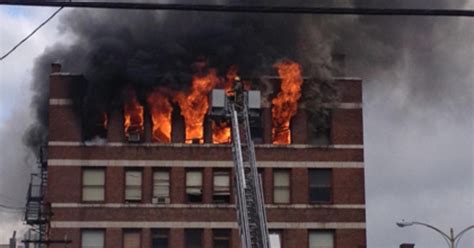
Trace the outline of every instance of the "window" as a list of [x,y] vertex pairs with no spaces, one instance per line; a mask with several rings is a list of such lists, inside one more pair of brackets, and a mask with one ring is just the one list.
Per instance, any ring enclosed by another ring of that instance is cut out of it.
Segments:
[[282,248],[283,246],[282,231],[280,230],[269,230],[269,235],[270,247],[273,248]]
[[170,176],[169,171],[155,171],[153,174],[153,203],[169,203],[170,181]]
[[307,112],[308,120],[308,136],[307,134],[309,144],[320,145],[329,145],[331,142],[331,110],[323,108],[318,110],[312,109]]
[[309,171],[309,198],[311,203],[327,203],[331,202],[331,183],[332,171],[329,169],[313,169]]
[[123,248],[140,248],[141,246],[141,238],[140,231],[125,231],[123,234]]
[[213,202],[218,203],[230,203],[230,175],[229,171],[214,171],[213,174],[213,184],[214,188],[213,193]]
[[82,186],[83,184],[82,193],[82,201],[104,201],[105,189],[104,191],[105,181],[105,169],[83,169]]
[[190,171],[186,171],[186,191],[187,201],[192,203],[201,202],[202,202],[202,171],[199,171],[194,170]]
[[152,231],[152,248],[168,248],[169,245],[168,240],[169,234],[169,230],[163,229],[157,229]]
[[83,230],[81,233],[81,248],[103,248],[104,246],[104,231],[102,230]]
[[231,233],[229,229],[214,229],[213,232],[213,247],[216,248],[229,248],[230,246],[230,233]]
[[275,170],[273,176],[274,190],[273,199],[274,203],[290,203],[290,171],[288,170]]
[[140,201],[142,197],[142,171],[131,170],[125,172],[125,201]]
[[202,246],[202,230],[200,229],[188,229],[186,230],[185,231],[185,248],[201,248]]
[[334,233],[331,231],[312,231],[310,232],[309,233],[309,248],[333,248],[334,246]]

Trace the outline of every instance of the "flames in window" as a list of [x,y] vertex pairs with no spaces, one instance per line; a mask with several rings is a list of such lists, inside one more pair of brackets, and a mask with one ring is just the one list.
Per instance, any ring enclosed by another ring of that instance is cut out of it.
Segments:
[[[204,144],[204,133],[205,119],[209,106],[208,94],[216,87],[223,89],[229,97],[233,94],[232,89],[234,80],[238,74],[238,66],[231,66],[224,77],[219,77],[216,70],[212,68],[201,69],[193,75],[190,89],[185,91],[173,91],[167,88],[157,88],[146,94],[147,111],[151,122],[151,141],[158,143],[172,143],[172,127],[173,123],[172,116],[174,106],[179,106],[180,112],[184,119],[184,127],[185,143],[189,144],[193,143]],[[290,120],[297,113],[298,101],[301,96],[301,86],[303,82],[301,66],[297,63],[292,61],[286,61],[275,64],[281,81],[280,91],[272,101],[272,144],[291,144]],[[137,142],[145,142],[145,108],[138,99],[135,89],[131,87],[125,87],[123,107],[124,115],[124,133],[128,141]],[[231,130],[230,121],[223,118],[210,120],[211,140],[212,144],[229,144],[231,140]],[[102,129],[107,129],[108,117],[105,112],[95,119],[95,125],[100,125]],[[245,89],[250,90],[249,81],[244,81]]]
[[204,129],[203,131],[204,118],[208,109],[208,93],[215,87],[219,80],[215,70],[210,69],[208,73],[204,75],[194,75],[192,79],[192,88],[187,92],[178,92],[173,99],[180,105],[181,113],[185,120],[185,143],[204,143]]
[[125,92],[124,113],[124,133],[128,140],[133,141],[140,141],[143,139],[144,129],[144,109],[142,105],[138,102],[134,88],[127,88]]
[[301,86],[303,82],[303,79],[301,75],[301,66],[297,63],[290,61],[284,61],[276,64],[281,81],[281,89],[277,96],[272,101],[272,144],[291,144],[291,137],[290,122],[292,117],[297,113],[298,101],[301,95]]
[[231,130],[229,121],[223,120],[215,120],[213,121],[212,122],[212,143],[215,144],[229,144],[231,140]]
[[148,95],[147,99],[150,109],[151,118],[152,124],[152,141],[160,143],[171,143],[172,113],[173,108],[167,96],[159,89],[155,89],[152,93]]

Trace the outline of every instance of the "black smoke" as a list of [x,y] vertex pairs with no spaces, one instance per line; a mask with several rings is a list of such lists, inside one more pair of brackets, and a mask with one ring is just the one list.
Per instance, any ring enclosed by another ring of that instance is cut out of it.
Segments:
[[[49,66],[51,62],[61,62],[65,71],[83,74],[89,83],[84,98],[85,102],[95,106],[106,105],[114,100],[125,85],[133,85],[139,95],[157,86],[162,86],[173,89],[186,89],[191,81],[191,76],[196,72],[193,66],[197,59],[207,61],[207,67],[217,68],[219,75],[223,77],[231,65],[238,64],[240,76],[252,78],[276,74],[273,64],[280,59],[292,59],[302,64],[305,75],[324,81],[334,76],[344,75],[339,64],[334,61],[335,54],[345,54],[346,74],[370,79],[379,76],[382,72],[395,73],[396,65],[408,57],[418,63],[414,71],[420,74],[417,81],[409,83],[407,87],[424,91],[412,97],[423,101],[438,97],[443,93],[443,75],[437,81],[427,80],[427,74],[442,72],[443,51],[431,51],[433,37],[448,24],[452,25],[458,21],[420,17],[368,17],[288,15],[159,11],[108,10],[87,10],[79,9],[70,11],[61,17],[61,30],[72,35],[75,41],[70,45],[52,44],[37,61],[34,73],[33,89],[36,93],[33,104],[38,122],[34,124],[25,137],[26,142],[32,149],[47,139],[47,91]],[[318,5],[327,6],[341,5],[360,7],[426,8],[463,8],[465,1],[448,2],[443,0],[424,1],[392,1],[383,4],[374,0],[355,0],[351,1],[321,1]],[[258,0],[251,4],[294,5],[310,5],[305,1],[278,1]],[[247,1],[228,1],[233,4],[250,4]],[[226,1],[215,1],[211,3],[226,3]]]

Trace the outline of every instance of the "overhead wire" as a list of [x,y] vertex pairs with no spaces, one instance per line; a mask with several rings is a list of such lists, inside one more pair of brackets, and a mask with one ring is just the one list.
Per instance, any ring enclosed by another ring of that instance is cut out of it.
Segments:
[[28,35],[18,43],[4,55],[0,57],[0,61],[4,60],[6,58],[12,53],[25,42],[31,37],[40,29],[45,25],[59,13],[64,7],[61,7],[58,9],[50,16],[36,28]]

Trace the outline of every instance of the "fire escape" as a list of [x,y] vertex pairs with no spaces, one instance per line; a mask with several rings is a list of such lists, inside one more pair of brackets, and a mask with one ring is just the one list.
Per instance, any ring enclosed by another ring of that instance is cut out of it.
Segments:
[[26,224],[31,226],[31,227],[25,236],[25,239],[21,242],[25,243],[25,248],[40,248],[47,247],[48,244],[53,243],[71,243],[66,237],[64,240],[52,240],[48,239],[48,234],[50,219],[53,214],[52,214],[49,202],[45,199],[46,195],[48,176],[47,156],[43,147],[40,150],[38,162],[38,173],[31,174],[30,182],[27,194],[27,199],[24,220]]

